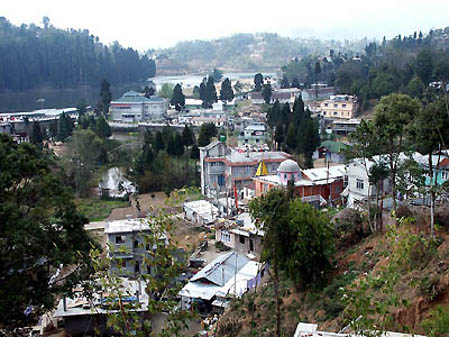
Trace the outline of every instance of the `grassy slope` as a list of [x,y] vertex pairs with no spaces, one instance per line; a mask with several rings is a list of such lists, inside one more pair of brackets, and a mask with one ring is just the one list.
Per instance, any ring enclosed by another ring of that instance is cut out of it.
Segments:
[[127,201],[109,201],[94,199],[77,199],[76,202],[78,210],[83,214],[91,221],[101,221],[107,218],[110,214],[113,209],[118,208],[127,207],[131,204]]

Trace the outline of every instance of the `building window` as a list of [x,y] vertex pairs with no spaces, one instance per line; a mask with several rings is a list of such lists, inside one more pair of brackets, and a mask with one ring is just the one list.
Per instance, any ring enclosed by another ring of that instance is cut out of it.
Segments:
[[134,267],[134,271],[135,273],[139,273],[140,271],[140,265],[138,261],[136,261]]
[[121,266],[122,268],[126,268],[127,265],[126,260],[122,260],[121,262]]
[[334,116],[338,115],[338,112],[334,112],[333,114]]
[[124,244],[126,241],[126,236],[122,235],[118,235],[120,236],[116,236],[116,244]]
[[327,107],[328,107],[329,104],[328,103],[324,103],[324,106]]
[[139,244],[139,242],[136,238],[134,241],[134,248],[138,248]]
[[443,180],[445,181],[449,179],[449,172],[447,171],[442,171],[442,180]]
[[221,240],[225,242],[229,242],[231,241],[231,237],[228,231],[227,230],[223,230],[221,233]]
[[357,189],[364,189],[364,181],[359,179],[357,179],[356,186]]
[[346,108],[347,104],[342,104],[342,108]]
[[239,235],[239,243],[241,244],[245,244],[245,237],[243,235]]
[[334,104],[334,107],[337,108],[338,108],[338,104]]

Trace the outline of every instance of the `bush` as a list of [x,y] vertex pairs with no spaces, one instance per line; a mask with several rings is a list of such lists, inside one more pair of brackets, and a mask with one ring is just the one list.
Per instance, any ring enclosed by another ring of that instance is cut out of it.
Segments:
[[423,296],[427,296],[432,301],[436,300],[441,297],[444,293],[447,287],[443,285],[440,280],[440,277],[436,275],[428,277],[429,276],[427,276],[422,279],[419,285],[419,288],[420,292]]
[[399,218],[409,218],[414,217],[414,213],[406,206],[404,205],[399,205],[396,211],[396,217]]
[[430,318],[424,321],[422,325],[428,336],[429,337],[445,337],[449,335],[449,309],[447,305],[445,306],[440,305],[434,310],[432,310]]

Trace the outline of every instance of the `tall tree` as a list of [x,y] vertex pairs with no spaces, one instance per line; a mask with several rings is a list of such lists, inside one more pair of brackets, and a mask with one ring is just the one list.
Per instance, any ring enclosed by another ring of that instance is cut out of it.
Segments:
[[294,77],[292,81],[291,87],[296,88],[300,89],[298,88],[300,88],[300,84],[297,77]]
[[157,131],[155,136],[154,145],[153,147],[156,152],[160,151],[158,150],[162,150],[165,148],[165,144],[164,139],[161,132],[159,131]]
[[38,121],[34,121],[33,124],[33,128],[31,138],[31,143],[32,143],[36,145],[41,145],[43,141],[43,138],[41,129],[40,124]]
[[419,101],[403,94],[391,94],[391,95],[383,97],[375,109],[374,116],[374,123],[376,131],[385,142],[385,149],[388,159],[393,195],[393,209],[396,210],[396,200],[397,196],[396,179],[400,163],[400,156],[403,151],[407,149],[407,137],[410,133],[413,120],[421,108],[421,105]]
[[271,101],[272,92],[272,88],[270,83],[266,83],[268,84],[264,84],[263,91],[262,90],[262,95],[266,103],[269,104]]
[[225,78],[225,80],[221,83],[220,96],[220,100],[224,102],[229,102],[233,100],[234,98],[234,93],[231,84],[231,80],[230,82],[229,78]]
[[185,126],[182,133],[182,142],[184,146],[188,147],[192,146],[195,142],[194,135],[188,125],[185,125]]
[[101,83],[100,92],[100,96],[98,106],[100,111],[104,116],[108,116],[109,111],[110,103],[112,99],[112,95],[110,91],[110,85],[104,78]]
[[281,122],[279,122],[276,127],[274,138],[277,144],[278,150],[280,150],[280,148],[285,139],[283,123]]
[[178,132],[176,132],[174,136],[174,143],[175,155],[177,156],[181,156],[183,155],[185,151],[183,143],[181,134]]
[[289,88],[290,86],[289,80],[288,79],[286,75],[284,73],[283,78],[281,82],[281,88],[286,89],[284,88]]
[[155,94],[155,91],[153,87],[145,86],[143,90],[144,96],[144,97],[149,98]]
[[214,68],[213,72],[210,76],[213,80],[215,82],[219,82],[223,77],[223,72],[216,68]]
[[0,217],[2,221],[0,228],[0,265],[3,275],[0,279],[0,330],[5,329],[13,335],[13,329],[17,327],[30,326],[44,313],[54,308],[57,295],[87,277],[89,272],[89,252],[94,242],[83,229],[87,219],[77,211],[71,192],[51,169],[49,160],[32,145],[25,143],[18,145],[9,137],[3,134],[0,137],[0,150],[2,157],[0,164]]
[[286,144],[290,150],[290,151],[294,151],[295,150],[297,141],[296,140],[297,138],[296,129],[293,122],[290,122],[288,126],[287,134],[286,139]]
[[176,111],[180,111],[184,108],[185,104],[185,97],[183,93],[181,85],[179,84],[180,83],[176,84],[173,91],[173,95],[171,100],[171,104],[175,106]]
[[200,132],[198,140],[198,146],[202,147],[207,146],[210,142],[212,137],[215,137],[217,134],[217,130],[214,124],[212,123],[206,123],[201,126]]
[[105,120],[103,116],[99,116],[95,123],[96,124],[92,127],[94,132],[101,138],[106,139],[104,138],[109,138],[112,134],[111,128],[110,127],[106,120]]
[[261,92],[263,88],[264,82],[263,75],[261,73],[257,73],[254,78],[254,82],[255,86],[254,91],[259,92]]

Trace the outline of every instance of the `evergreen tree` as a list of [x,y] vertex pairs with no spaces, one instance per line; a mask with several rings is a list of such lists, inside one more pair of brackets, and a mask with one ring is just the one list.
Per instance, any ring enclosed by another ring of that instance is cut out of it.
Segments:
[[209,76],[212,77],[213,81],[215,82],[219,82],[223,77],[223,72],[216,68],[214,68],[213,73]]
[[191,149],[190,156],[191,160],[192,159],[198,160],[200,157],[200,152],[198,146],[195,144],[194,144]]
[[198,145],[201,147],[207,146],[210,142],[212,137],[215,137],[217,134],[217,130],[214,124],[212,123],[206,123],[201,126],[200,132],[198,140]]
[[255,76],[254,81],[255,86],[254,91],[258,92],[262,91],[264,83],[263,75],[261,73],[257,73]]
[[220,96],[220,100],[224,102],[229,102],[233,100],[234,98],[234,93],[229,78],[226,78],[221,84]]
[[101,83],[100,92],[100,96],[98,104],[98,109],[104,116],[108,116],[110,104],[112,97],[110,90],[110,85],[104,78]]
[[278,145],[278,149],[284,141],[285,140],[283,123],[279,122],[276,127],[274,139]]
[[316,62],[314,71],[315,73],[315,80],[317,84],[319,80],[319,76],[321,73],[321,66],[319,61],[317,62]]
[[207,84],[207,79],[205,78],[203,78],[203,80],[200,85],[199,90],[199,97],[204,103],[207,99],[207,87],[206,82]]
[[296,98],[293,107],[293,120],[297,128],[299,126],[301,122],[304,117],[304,103],[301,96],[300,96]]
[[269,104],[271,101],[272,92],[272,88],[270,83],[266,83],[268,84],[264,84],[264,89],[263,87],[262,95],[266,103]]
[[171,104],[175,106],[176,111],[180,111],[184,108],[185,104],[185,97],[183,93],[181,85],[178,82],[174,88],[173,92],[173,96],[171,100]]
[[144,135],[144,143],[148,145],[150,145],[154,143],[154,138],[152,133],[150,129],[148,128],[147,128]]
[[283,78],[281,84],[281,88],[286,89],[284,88],[289,88],[290,86],[289,80],[288,79],[286,75],[284,73]]
[[278,123],[282,118],[281,107],[279,101],[280,100],[276,100],[273,105],[273,106],[268,109],[267,116],[267,124],[272,128],[278,124]]
[[55,119],[50,123],[49,130],[50,136],[53,141],[57,136],[58,134],[58,131],[57,120]]
[[109,125],[106,121],[103,116],[99,116],[93,128],[93,130],[99,137],[103,139],[108,138],[113,134]]
[[41,145],[43,141],[43,137],[41,129],[38,121],[34,121],[33,124],[33,129],[31,137],[31,143],[38,145]]
[[185,151],[183,143],[181,134],[178,132],[176,132],[174,136],[174,143],[175,155],[177,156],[181,156],[183,155]]
[[165,144],[164,139],[161,132],[159,131],[157,131],[155,136],[154,145],[153,147],[155,151],[163,150],[165,148]]
[[289,124],[286,138],[286,144],[289,148],[290,150],[294,150],[296,147],[296,139],[297,137],[295,127],[293,122],[289,122],[291,123]]
[[[283,123],[284,127],[284,129],[287,129],[290,123],[292,115],[291,113],[290,104],[286,102],[286,103],[283,104],[282,108],[280,121]],[[295,124],[294,126],[296,126]],[[296,128],[295,129],[296,131]]]
[[298,88],[300,88],[300,84],[297,77],[294,77],[292,81],[292,83],[291,87],[296,88],[300,89]]
[[147,86],[145,86],[143,90],[144,96],[144,97],[149,98],[155,94],[155,92],[154,88],[151,87],[151,88]]
[[70,117],[65,115],[64,111],[60,116],[58,122],[59,122],[58,135],[59,140],[64,141],[67,137],[71,136],[74,128],[74,124]]
[[203,100],[204,107],[207,108],[211,108],[213,103],[218,101],[215,85],[213,79],[214,78],[209,77],[207,81],[206,88],[206,95],[205,100]]
[[79,116],[80,116],[84,115],[87,111],[87,106],[88,106],[87,102],[85,98],[82,98],[77,105],[76,108],[78,110]]
[[185,126],[182,133],[182,142],[184,146],[189,147],[194,144],[194,135],[188,125],[185,125]]

